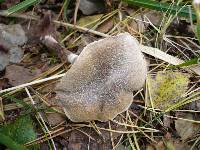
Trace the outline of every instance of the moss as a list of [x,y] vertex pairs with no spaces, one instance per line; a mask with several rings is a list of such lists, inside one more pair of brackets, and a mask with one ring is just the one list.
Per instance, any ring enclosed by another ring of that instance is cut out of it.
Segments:
[[152,99],[154,107],[157,108],[164,110],[170,106],[171,105],[177,102],[180,98],[186,91],[188,87],[189,79],[188,80],[188,75],[178,72],[167,71],[165,72],[158,72],[155,78],[148,76],[148,83],[149,87],[150,95]]

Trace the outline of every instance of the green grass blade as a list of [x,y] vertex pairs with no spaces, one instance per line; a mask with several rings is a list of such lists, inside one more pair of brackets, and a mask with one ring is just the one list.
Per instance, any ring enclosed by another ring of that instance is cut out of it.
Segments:
[[185,62],[175,66],[170,66],[167,68],[175,69],[173,68],[187,67],[189,66],[198,64],[200,61],[200,57],[196,57],[198,58],[194,58],[186,61]]
[[177,14],[178,16],[187,17],[189,18],[191,15],[193,20],[197,19],[196,18],[196,15],[193,9],[191,9],[193,8],[187,5],[184,5],[184,6],[166,3],[162,3],[157,1],[147,0],[122,0],[125,2],[131,5],[133,5],[137,6],[151,9],[159,11],[173,14]]
[[197,23],[196,32],[196,36],[200,44],[200,25],[198,24]]
[[7,15],[8,15],[12,14],[18,11],[28,8],[30,6],[35,4],[39,2],[39,0],[26,0],[22,2],[21,2],[16,5],[13,6],[7,10],[6,9]]
[[70,1],[71,0],[65,0],[63,6],[64,4],[64,18],[66,21],[67,22],[68,22],[67,13],[68,8]]

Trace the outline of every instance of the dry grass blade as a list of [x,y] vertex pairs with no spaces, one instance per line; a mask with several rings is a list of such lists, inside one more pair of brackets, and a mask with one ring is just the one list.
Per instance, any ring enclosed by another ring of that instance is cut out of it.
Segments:
[[5,120],[4,113],[3,105],[1,96],[0,99],[0,118],[1,116],[0,121],[2,120]]
[[[15,112],[26,113],[34,112],[34,116],[40,129],[36,129],[38,134],[38,138],[25,144],[29,148],[35,144],[48,144],[49,149],[59,149],[64,147],[68,149],[75,146],[81,149],[83,144],[88,149],[97,149],[109,145],[109,149],[120,149],[133,150],[148,149],[149,145],[156,149],[163,149],[157,146],[161,141],[166,150],[169,142],[174,146],[177,140],[181,140],[177,136],[178,132],[175,123],[181,120],[185,123],[194,124],[199,126],[200,122],[198,116],[200,104],[198,100],[200,99],[200,65],[195,65],[181,66],[181,64],[191,59],[198,57],[200,53],[200,47],[195,36],[194,32],[191,28],[195,28],[196,22],[191,19],[196,17],[192,10],[188,5],[186,1],[167,1],[123,0],[124,2],[106,0],[106,12],[97,12],[99,14],[85,15],[80,8],[82,1],[80,0],[73,1],[67,0],[57,3],[53,1],[43,2],[33,8],[31,13],[28,12],[31,8],[21,13],[13,13],[8,16],[6,12],[0,10],[0,16],[8,20],[8,25],[10,20],[8,17],[17,18],[15,23],[22,20],[24,26],[27,22],[30,28],[42,20],[39,16],[41,13],[39,10],[44,7],[44,14],[47,9],[53,12],[49,14],[57,15],[57,19],[48,21],[60,36],[54,37],[54,33],[48,32],[51,38],[61,45],[63,51],[68,50],[74,54],[78,54],[82,53],[83,47],[93,41],[117,35],[121,33],[127,32],[138,40],[140,48],[146,58],[149,69],[148,74],[154,79],[159,72],[164,73],[168,71],[179,72],[189,76],[186,89],[179,98],[174,93],[176,101],[171,102],[166,109],[158,108],[154,97],[150,93],[155,89],[160,89],[150,87],[150,79],[146,79],[146,85],[138,91],[131,92],[130,97],[131,104],[128,110],[118,115],[112,120],[105,122],[94,121],[78,123],[73,123],[73,120],[69,121],[62,110],[58,110],[56,103],[52,104],[55,99],[55,94],[58,99],[58,93],[55,89],[55,86],[58,82],[72,66],[64,61],[60,61],[58,52],[44,51],[50,48],[40,41],[40,45],[35,47],[28,43],[21,48],[28,46],[20,65],[30,68],[37,68],[39,73],[24,84],[5,89],[5,87],[10,87],[1,83],[4,90],[0,90],[0,121],[4,120],[3,124],[7,124],[7,114]],[[200,140],[197,133],[186,143],[180,143],[196,147]],[[169,96],[169,93],[166,87],[173,87],[172,83],[162,88]],[[90,101],[94,102],[94,96],[98,101],[99,98],[90,94],[92,87],[87,94],[93,96]],[[189,114],[194,117],[186,118],[183,114]],[[54,8],[49,8],[54,2],[56,11],[54,13]],[[188,19],[179,18],[178,15],[188,17]],[[71,76],[64,85],[69,85]],[[25,104],[30,105],[31,109],[27,110]],[[136,8],[130,5],[134,1]],[[81,80],[84,81],[86,77],[81,76]],[[12,80],[8,78],[8,84],[15,86],[9,83]],[[12,100],[9,96],[17,99],[16,101]],[[170,133],[170,137],[166,137],[166,133]],[[88,103],[84,103],[86,106],[81,108],[87,108]],[[75,82],[71,80],[73,88]],[[61,98],[65,101],[70,98]],[[106,57],[110,51],[106,51]],[[87,93],[84,88],[83,94]],[[33,34],[38,31],[34,29]],[[45,63],[39,65],[40,61]],[[28,14],[38,14],[36,16]],[[88,70],[85,66],[83,70]],[[64,110],[69,110],[67,106]],[[71,114],[76,114],[74,110]],[[10,3],[4,0],[6,4]],[[96,56],[95,60],[100,57]],[[73,95],[75,90],[72,89]],[[68,8],[69,1],[71,3]],[[161,11],[153,11],[152,9]],[[92,46],[92,50],[96,49]],[[116,89],[112,87],[108,89]],[[160,105],[164,105],[162,101]],[[83,112],[88,116],[87,112]],[[44,24],[44,31],[46,26]],[[79,90],[76,94],[81,92]],[[128,1],[129,3],[123,3]],[[27,36],[29,40],[28,32]],[[56,113],[60,113],[53,116]]]
[[[154,57],[164,61],[170,64],[174,65],[178,65],[184,63],[184,61],[180,59],[165,53],[165,52],[162,51],[156,48],[145,46],[141,45],[141,48],[143,52],[149,55],[154,56]],[[198,75],[200,75],[200,68],[197,66],[190,66],[189,69],[196,73]]]
[[51,135],[51,138],[49,134],[44,135],[33,141],[26,143],[25,146],[30,146],[36,144],[42,143],[48,140],[58,136],[72,131],[78,128],[79,128],[79,127],[71,129],[66,129],[63,127],[62,127],[58,129],[53,131],[50,131]]
[[[51,134],[43,118],[42,117],[41,113],[39,112],[38,112],[36,117],[39,122],[39,119],[41,119],[42,125],[44,129],[46,135],[46,133],[48,133],[51,139],[50,140],[53,146],[54,150],[56,150],[56,147],[54,142],[51,136]],[[28,88],[25,87],[25,90],[33,106],[36,107],[35,104],[35,103],[28,89]]]

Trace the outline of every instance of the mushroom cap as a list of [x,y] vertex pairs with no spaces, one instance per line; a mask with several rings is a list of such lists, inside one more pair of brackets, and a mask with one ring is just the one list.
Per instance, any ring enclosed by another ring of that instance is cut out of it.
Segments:
[[139,47],[138,41],[132,36],[128,33],[121,33],[119,35],[102,39],[89,44],[85,47],[75,62],[65,75],[56,86],[56,103],[63,108],[68,118],[74,122],[93,121],[91,120],[107,121],[114,118],[120,113],[128,109],[132,102],[133,97],[132,92],[141,88],[144,84],[147,74],[147,67],[145,59]]

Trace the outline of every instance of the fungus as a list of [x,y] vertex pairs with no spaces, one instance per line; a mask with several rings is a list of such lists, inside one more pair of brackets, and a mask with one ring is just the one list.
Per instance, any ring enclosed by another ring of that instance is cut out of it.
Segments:
[[143,87],[147,74],[147,67],[145,59],[139,47],[138,41],[128,33],[122,33],[118,35],[99,40],[89,44],[85,47],[72,66],[65,75],[56,86],[56,103],[63,108],[65,113],[69,119],[75,122],[91,121],[93,120],[106,121],[111,120],[121,113],[127,110],[131,104],[133,97],[132,92],[138,90]]

